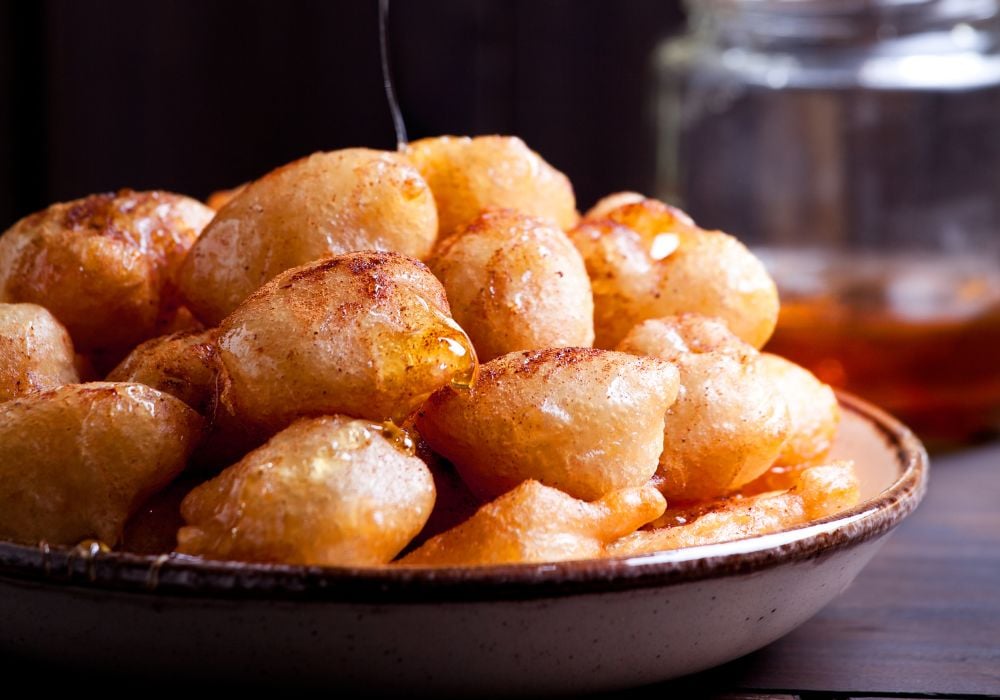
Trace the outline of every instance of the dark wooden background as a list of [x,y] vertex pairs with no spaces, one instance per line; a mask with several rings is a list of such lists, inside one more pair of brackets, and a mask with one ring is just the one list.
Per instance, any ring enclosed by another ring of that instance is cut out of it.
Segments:
[[[380,79],[376,0],[155,0],[0,0],[0,229],[51,202],[122,187],[168,189],[197,196],[253,178],[275,166],[316,150],[359,145],[392,148],[394,139]],[[650,88],[651,54],[658,41],[681,26],[680,0],[394,0],[391,4],[392,59],[406,121],[412,137],[444,133],[516,133],[571,177],[583,207],[608,191],[626,188],[649,189],[653,164]]]

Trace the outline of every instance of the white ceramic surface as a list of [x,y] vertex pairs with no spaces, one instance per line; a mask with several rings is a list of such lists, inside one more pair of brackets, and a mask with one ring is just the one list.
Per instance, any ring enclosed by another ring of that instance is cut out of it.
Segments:
[[599,691],[642,685],[705,669],[756,650],[799,626],[843,590],[875,553],[885,537],[918,503],[926,486],[926,454],[912,435],[890,418],[855,399],[843,396],[844,419],[835,454],[857,459],[865,502],[847,513],[791,531],[735,542],[628,559],[456,570],[350,570],[255,566],[113,554],[88,557],[0,543],[0,651],[130,672],[316,684],[337,689],[457,695]]

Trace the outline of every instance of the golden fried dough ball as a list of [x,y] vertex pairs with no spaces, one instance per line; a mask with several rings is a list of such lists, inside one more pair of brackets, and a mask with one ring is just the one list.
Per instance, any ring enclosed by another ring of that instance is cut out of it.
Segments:
[[[689,315],[681,319],[668,317],[644,322],[626,336],[618,346],[620,351],[675,361],[680,373],[680,390],[677,401],[666,411],[664,445],[657,472],[663,493],[668,499],[699,500],[725,495],[764,473],[774,462],[781,450],[790,428],[787,405],[768,374],[761,368],[758,352],[746,344],[739,353],[739,340],[734,336],[725,341],[720,325],[706,318],[701,332],[695,330],[698,324],[695,316]],[[678,354],[678,342],[687,345],[692,351]],[[714,346],[721,349],[698,352],[701,348]]]
[[802,469],[791,489],[784,491],[773,491],[747,497],[738,496],[725,499],[693,509],[686,517],[674,517],[683,524],[635,532],[608,546],[607,553],[612,556],[626,556],[734,540],[761,535],[801,525],[812,520],[832,515],[857,503],[860,498],[859,486],[852,462],[847,461]]
[[571,239],[583,255],[592,283],[595,307],[595,346],[612,347],[637,323],[645,319],[690,312],[721,318],[737,336],[755,347],[761,347],[771,335],[777,322],[778,298],[776,286],[760,261],[735,238],[719,231],[704,231],[697,228],[683,212],[655,200],[626,203],[609,211],[604,206],[601,219],[587,219],[570,232]]
[[604,554],[606,545],[659,516],[664,510],[665,502],[656,489],[648,486],[613,491],[593,503],[578,500],[557,489],[545,486],[534,480],[528,480],[480,509],[469,520],[431,539],[401,560],[400,564],[416,566],[472,566],[498,564],[549,562],[599,557]]
[[721,320],[694,313],[686,313],[659,319],[650,319],[636,325],[619,345],[619,349],[641,355],[647,354],[646,349],[655,349],[654,357],[672,361],[685,355],[713,352],[734,355],[754,354],[753,348],[735,336]]
[[475,353],[467,336],[450,316],[443,287],[420,261],[397,254],[366,251],[341,255],[285,271],[253,295],[221,324],[218,348],[230,382],[222,398],[231,405],[237,417],[273,434],[299,416],[338,413],[376,420],[392,418],[400,422],[419,407],[431,392],[452,381],[465,384],[471,381],[476,368]]
[[563,348],[507,354],[481,366],[478,381],[466,392],[446,387],[434,393],[418,414],[417,428],[433,450],[452,461],[472,491],[485,500],[496,496],[532,478],[576,497],[591,501],[617,489],[644,485],[654,474],[663,443],[664,414],[677,395],[678,371],[668,362],[588,348]]
[[479,358],[484,362],[512,351],[572,346],[587,347],[593,344],[593,303],[588,276],[581,257],[564,232],[552,223],[511,210],[491,210],[486,211],[441,244],[429,264],[445,288],[454,317],[473,341]]
[[206,201],[206,205],[212,209],[218,211],[240,194],[246,188],[249,183],[245,183],[233,188],[215,191],[210,194]]
[[255,290],[284,270],[333,255],[358,250],[389,250],[420,258],[429,255],[437,235],[437,215],[432,193],[418,171],[399,154],[360,148],[314,154],[275,170],[249,185],[220,210],[188,257],[181,270],[180,286],[189,306],[202,321],[215,326]]
[[822,461],[830,450],[838,428],[840,416],[837,400],[833,390],[804,368],[782,357],[769,353],[762,353],[759,362],[764,373],[775,385],[787,403],[791,422],[790,433],[776,461],[780,465],[797,465]]
[[419,140],[409,144],[404,151],[430,185],[437,205],[440,235],[445,236],[471,221],[483,210],[489,208],[511,208],[528,215],[550,219],[563,229],[574,227],[578,218],[573,190],[568,178],[545,161],[518,137],[496,136],[462,137],[443,136]]
[[33,304],[0,304],[0,402],[25,395],[31,392],[49,389],[79,381],[72,343],[66,329],[43,307]]
[[644,201],[647,198],[642,194],[630,191],[623,191],[608,195],[599,200],[592,208],[585,213],[583,218],[586,220],[597,220],[606,218],[609,213],[624,205],[636,203]]
[[217,331],[213,329],[208,331],[176,333],[152,339],[140,345],[106,376],[108,381],[141,383],[174,396],[204,416],[212,417],[215,413],[221,384],[220,375],[221,368],[215,343]]
[[292,564],[358,566],[387,564],[421,530],[431,511],[435,500],[434,481],[426,466],[397,438],[399,429],[387,432],[384,426],[339,415],[299,420],[213,479],[193,490],[182,502],[181,510],[187,525],[178,531],[178,552],[209,558]]
[[44,540],[52,544],[73,544],[90,537],[113,545],[120,539],[125,521],[151,495],[161,489],[183,470],[187,459],[200,436],[203,420],[178,399],[140,384],[94,383],[70,385],[0,404],[0,539],[31,543]]
[[0,238],[0,301],[35,303],[45,307],[67,328],[79,352],[126,351],[134,345],[157,334],[157,326],[174,314],[178,303],[175,281],[179,265],[214,212],[196,200],[164,192],[135,192],[126,189],[114,194],[101,194],[56,205],[20,220]]

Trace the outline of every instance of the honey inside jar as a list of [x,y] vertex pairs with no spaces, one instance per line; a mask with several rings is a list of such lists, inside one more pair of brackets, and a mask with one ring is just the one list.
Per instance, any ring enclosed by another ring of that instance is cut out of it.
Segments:
[[994,434],[1000,429],[1000,267],[989,256],[975,257],[934,258],[900,254],[878,256],[817,254],[769,250],[763,254],[782,291],[782,305],[777,330],[766,348],[810,368],[822,381],[862,396],[901,418],[925,439],[940,447]]

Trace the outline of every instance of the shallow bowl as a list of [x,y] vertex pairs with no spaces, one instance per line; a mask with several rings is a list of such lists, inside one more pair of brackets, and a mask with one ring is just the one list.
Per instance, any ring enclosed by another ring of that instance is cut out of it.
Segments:
[[891,532],[919,504],[927,484],[927,456],[919,441],[893,418],[852,396],[840,395],[843,419],[833,456],[855,459],[862,485],[862,503],[849,511],[790,530],[746,540],[635,557],[549,564],[455,569],[344,569],[209,562],[178,556],[153,557],[0,544],[0,652],[111,671],[127,669],[132,674],[295,683],[370,691],[457,695],[603,691],[647,684],[706,669],[759,649],[803,623],[847,587]]

